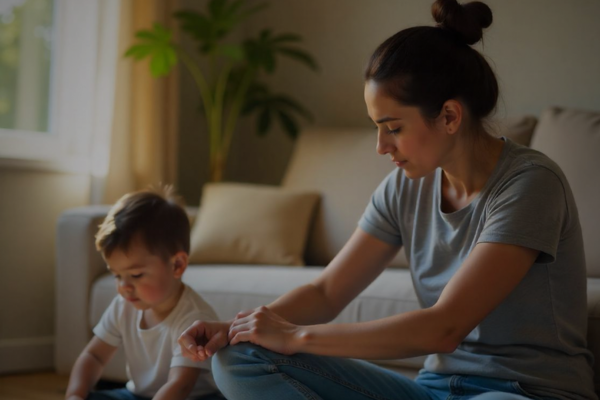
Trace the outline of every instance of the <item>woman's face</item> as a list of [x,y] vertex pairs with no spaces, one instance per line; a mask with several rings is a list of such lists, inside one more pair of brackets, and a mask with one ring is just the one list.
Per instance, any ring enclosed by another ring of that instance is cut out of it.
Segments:
[[387,94],[382,85],[372,81],[367,81],[364,92],[365,100],[369,117],[375,122],[378,131],[377,140],[377,152],[382,155],[387,154],[398,167],[403,169],[406,176],[411,179],[420,178],[432,172],[443,163],[449,145],[442,121],[435,120],[433,126],[426,124],[425,120],[417,107],[404,106]]

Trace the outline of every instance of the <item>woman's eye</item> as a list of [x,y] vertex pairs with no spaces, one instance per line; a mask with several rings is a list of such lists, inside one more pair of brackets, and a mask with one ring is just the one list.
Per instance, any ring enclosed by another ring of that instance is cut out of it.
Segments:
[[397,129],[389,130],[388,129],[388,134],[390,134],[394,135],[399,133],[400,132],[400,128],[395,128]]
[[141,273],[139,274],[131,275],[132,278],[136,279],[142,277],[143,274]]

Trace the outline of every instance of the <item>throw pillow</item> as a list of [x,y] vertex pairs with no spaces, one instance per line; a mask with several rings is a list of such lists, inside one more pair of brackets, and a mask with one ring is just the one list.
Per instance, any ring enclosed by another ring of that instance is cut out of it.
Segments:
[[509,117],[498,123],[498,126],[493,130],[498,137],[504,136],[517,143],[525,146],[529,146],[532,138],[533,133],[537,123],[537,118],[533,116],[522,116],[520,117]]
[[301,192],[272,186],[234,183],[217,183],[204,186],[199,212],[192,228],[191,241],[190,264],[206,264],[211,263],[289,265],[299,266],[304,265],[303,257],[309,229],[319,197],[315,192]]

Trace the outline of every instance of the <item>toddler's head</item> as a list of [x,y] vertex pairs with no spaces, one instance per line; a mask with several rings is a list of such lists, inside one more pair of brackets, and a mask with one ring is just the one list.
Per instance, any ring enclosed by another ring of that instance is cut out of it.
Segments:
[[175,196],[171,187],[166,187],[158,190],[145,190],[125,195],[112,207],[96,235],[96,246],[106,260],[108,269],[115,277],[119,294],[140,309],[161,307],[179,297],[182,288],[181,277],[187,266],[190,243],[190,224],[186,213]]

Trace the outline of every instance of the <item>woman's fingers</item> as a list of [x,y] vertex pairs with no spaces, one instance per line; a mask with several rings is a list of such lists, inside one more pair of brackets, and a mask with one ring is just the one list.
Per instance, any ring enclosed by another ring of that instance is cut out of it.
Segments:
[[236,319],[232,323],[230,329],[236,326],[246,324],[250,321],[255,319],[264,317],[266,314],[266,310],[268,310],[266,306],[262,306],[255,309],[240,312],[236,315]]
[[236,317],[236,321],[238,319],[244,318],[250,315],[255,312],[256,309],[251,309],[249,310],[241,311],[237,313]]
[[247,342],[256,343],[252,341],[254,333],[254,330],[248,329],[250,330],[245,330],[239,331],[234,334],[232,339],[230,339],[230,345],[234,345],[241,342]]
[[250,320],[245,323],[241,323],[234,326],[232,325],[229,330],[228,335],[228,339],[231,345],[231,340],[234,338],[237,333],[249,330],[250,329],[254,326],[254,321]]
[[203,346],[198,344],[206,341],[205,335],[206,331],[206,325],[204,321],[196,321],[181,334],[178,340],[183,356],[196,361],[201,361],[201,357],[204,353]]

